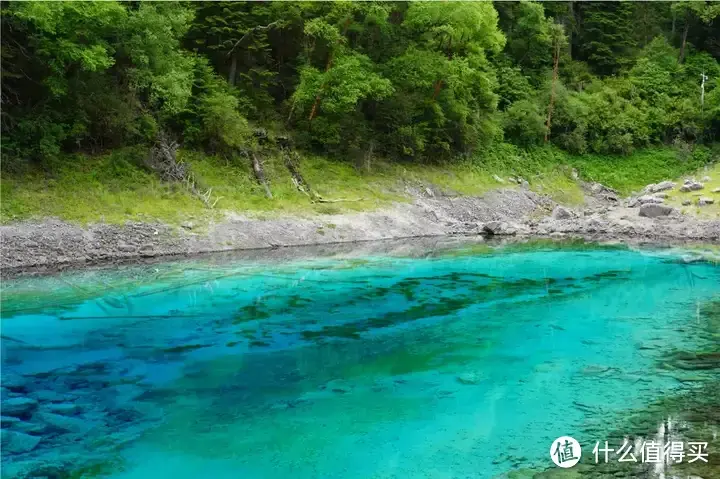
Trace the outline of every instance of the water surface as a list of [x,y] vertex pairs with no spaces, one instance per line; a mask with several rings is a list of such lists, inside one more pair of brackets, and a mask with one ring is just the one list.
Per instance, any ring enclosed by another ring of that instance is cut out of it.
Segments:
[[[85,473],[120,479],[247,478],[485,478],[516,469],[550,467],[548,448],[555,437],[572,434],[584,445],[598,440],[621,421],[623,412],[712,378],[709,371],[675,371],[660,367],[674,350],[697,350],[708,337],[703,311],[720,301],[720,268],[709,262],[686,262],[682,251],[581,245],[532,247],[471,244],[407,255],[351,254],[279,260],[206,259],[70,273],[4,282],[2,372],[20,383],[3,395],[39,399],[39,408],[2,429],[28,431],[42,440],[26,453],[3,453],[3,472],[36,468],[41,461],[63,470],[89,465]],[[85,424],[47,425],[47,411]]]

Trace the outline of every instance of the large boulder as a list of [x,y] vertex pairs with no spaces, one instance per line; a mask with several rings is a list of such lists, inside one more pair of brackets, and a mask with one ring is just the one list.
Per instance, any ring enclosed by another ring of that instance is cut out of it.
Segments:
[[571,219],[575,217],[574,213],[570,210],[562,206],[557,205],[552,213],[552,219],[558,220]]
[[2,415],[23,418],[30,417],[34,411],[38,408],[38,403],[35,399],[24,397],[17,397],[13,398],[9,398],[2,402]]
[[644,205],[640,206],[639,212],[639,216],[651,218],[666,216],[670,215],[674,210],[672,207],[666,205],[649,203]]
[[2,446],[3,455],[10,453],[11,454],[16,454],[25,453],[33,450],[37,446],[41,439],[40,437],[30,435],[19,432],[6,430],[3,429],[0,433],[0,442]]

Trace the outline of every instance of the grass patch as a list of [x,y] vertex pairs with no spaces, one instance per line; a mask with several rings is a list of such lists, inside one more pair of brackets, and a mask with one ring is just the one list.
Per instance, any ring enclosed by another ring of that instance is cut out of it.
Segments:
[[[467,195],[480,195],[497,188],[518,188],[508,177],[520,177],[528,181],[532,190],[548,195],[562,204],[576,205],[583,202],[582,190],[570,174],[575,167],[584,179],[603,183],[626,193],[639,189],[649,183],[680,176],[697,170],[710,160],[709,150],[700,148],[685,161],[680,161],[673,150],[659,148],[640,151],[628,157],[593,155],[573,156],[551,146],[523,150],[509,144],[499,144],[484,150],[476,156],[441,165],[376,161],[370,172],[359,171],[349,163],[314,155],[303,155],[300,169],[313,188],[325,198],[351,200],[331,203],[312,203],[307,196],[297,191],[279,155],[264,156],[263,161],[274,198],[268,199],[253,177],[249,162],[241,158],[229,160],[191,151],[180,151],[181,158],[189,163],[203,187],[213,189],[213,198],[220,198],[214,210],[210,210],[180,186],[163,183],[152,173],[141,167],[147,151],[142,148],[124,148],[102,156],[72,155],[22,174],[3,173],[0,207],[2,223],[33,218],[54,217],[82,224],[92,222],[122,223],[129,220],[146,221],[157,220],[173,224],[189,219],[200,225],[229,211],[265,216],[283,214],[306,215],[328,215],[381,208],[393,202],[410,200],[404,190],[407,183],[420,186],[431,185],[442,190]],[[708,173],[714,179],[702,193],[712,195],[709,191],[720,183],[720,172],[716,168],[695,174],[700,178]],[[704,208],[703,213],[715,214],[720,205]],[[685,198],[677,195],[672,201],[680,202]]]
[[655,148],[639,150],[628,156],[621,156],[588,154],[579,156],[567,155],[566,162],[576,168],[582,177],[588,181],[596,181],[616,189],[622,194],[627,195],[640,190],[648,184],[676,178],[686,174],[691,173],[712,161],[710,150],[706,148],[698,147],[692,155],[685,159],[679,158],[675,150],[668,148]]
[[[720,188],[720,163],[711,166],[705,167],[698,170],[692,175],[688,175],[700,180],[708,175],[712,180],[704,182],[704,190],[685,192],[680,192],[679,188],[682,182],[682,178],[678,179],[678,187],[668,192],[669,194],[666,203],[679,208],[684,212],[691,213],[701,217],[720,217],[720,193],[712,193],[712,190]],[[698,206],[698,200],[702,197],[714,199],[715,203],[711,205]],[[681,206],[684,201],[691,201],[691,206]]]

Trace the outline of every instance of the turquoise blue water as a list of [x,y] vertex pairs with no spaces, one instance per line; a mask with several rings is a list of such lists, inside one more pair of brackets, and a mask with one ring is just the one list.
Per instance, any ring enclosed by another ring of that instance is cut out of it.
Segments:
[[[94,463],[91,473],[118,479],[251,478],[485,478],[522,468],[550,468],[548,450],[553,439],[566,434],[578,438],[588,454],[596,440],[622,420],[623,413],[693,383],[657,367],[671,351],[697,348],[696,341],[708,339],[700,310],[720,299],[720,268],[708,262],[684,262],[680,251],[592,247],[487,247],[474,244],[405,255],[351,254],[278,260],[206,259],[86,271],[3,283],[2,367],[18,384],[3,392],[4,397],[38,398],[37,408],[2,429],[24,431],[42,439],[28,452],[3,453],[3,475],[48,465],[64,470]],[[70,418],[69,424],[48,424],[43,411]]]

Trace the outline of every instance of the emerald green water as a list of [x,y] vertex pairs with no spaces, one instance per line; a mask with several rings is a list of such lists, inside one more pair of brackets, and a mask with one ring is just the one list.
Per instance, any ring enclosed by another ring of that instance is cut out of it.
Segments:
[[[120,479],[155,478],[483,478],[522,468],[544,469],[553,465],[547,453],[553,439],[567,434],[579,439],[587,455],[596,441],[623,421],[623,412],[715,378],[716,372],[661,368],[673,350],[694,351],[719,338],[703,312],[720,302],[720,268],[709,262],[684,262],[682,251],[576,246],[529,248],[514,246],[492,248],[471,244],[404,254],[345,254],[280,260],[217,258],[89,271],[9,281],[3,283],[2,355],[3,385],[18,383],[3,392],[3,401],[16,397],[38,398],[38,407],[16,421],[3,421],[4,431],[23,431],[42,439],[31,451],[13,453],[3,450],[3,477],[49,465],[63,471],[88,466],[86,473]],[[43,410],[71,418],[69,424],[47,426]]]

